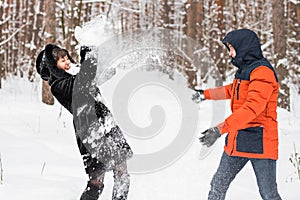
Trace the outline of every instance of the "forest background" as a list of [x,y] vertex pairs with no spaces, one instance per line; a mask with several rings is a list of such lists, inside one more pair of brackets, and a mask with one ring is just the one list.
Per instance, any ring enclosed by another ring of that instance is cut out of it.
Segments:
[[[105,16],[107,20],[107,28],[113,34],[120,34],[126,32],[133,32],[138,29],[145,30],[150,30],[154,28],[164,28],[177,31],[197,42],[205,54],[212,58],[214,64],[211,72],[217,71],[219,75],[219,85],[228,77],[233,75],[235,70],[228,60],[228,54],[221,41],[229,31],[240,28],[247,28],[253,30],[259,35],[262,45],[264,56],[268,58],[275,68],[278,74],[280,85],[279,106],[290,111],[292,107],[290,99],[291,88],[299,93],[300,83],[300,0],[255,0],[251,1],[241,0],[116,0],[0,0],[0,90],[2,86],[1,82],[10,76],[28,77],[28,81],[36,81],[35,59],[46,43],[54,43],[70,50],[73,56],[78,57],[78,43],[75,38],[74,33],[76,26],[80,26],[100,15]],[[196,75],[199,70],[200,66],[193,67],[185,62],[180,62],[179,65],[184,73],[188,75],[191,87],[198,84]],[[43,103],[53,104],[54,100],[50,92],[47,83],[43,81]]]

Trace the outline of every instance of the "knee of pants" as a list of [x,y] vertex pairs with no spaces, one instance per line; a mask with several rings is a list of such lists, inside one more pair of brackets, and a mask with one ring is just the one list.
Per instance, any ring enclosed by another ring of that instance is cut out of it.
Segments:
[[106,172],[101,170],[99,171],[95,171],[89,174],[87,175],[89,175],[89,179],[92,180],[92,179],[96,179],[100,181],[104,179],[105,173]]
[[211,187],[211,191],[213,191],[223,193],[225,194],[234,178],[234,177],[227,176],[226,174],[223,174],[215,173],[210,183]]
[[128,172],[126,171],[114,171],[114,179],[123,180],[129,180],[130,178],[130,176]]
[[116,178],[123,178],[121,177],[125,178],[128,177],[129,179],[129,174],[127,170],[127,165],[126,163],[122,163],[116,167],[113,171],[115,179]]
[[99,190],[103,190],[104,186],[103,180],[93,179],[92,179],[88,182],[88,186],[96,188]]

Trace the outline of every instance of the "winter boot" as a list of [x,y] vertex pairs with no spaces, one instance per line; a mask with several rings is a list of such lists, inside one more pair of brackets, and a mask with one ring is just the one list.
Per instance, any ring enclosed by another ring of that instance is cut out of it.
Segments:
[[91,179],[93,180],[88,181],[86,189],[85,189],[80,198],[80,200],[98,200],[99,197],[103,190],[104,186],[105,185],[101,182],[95,179]]

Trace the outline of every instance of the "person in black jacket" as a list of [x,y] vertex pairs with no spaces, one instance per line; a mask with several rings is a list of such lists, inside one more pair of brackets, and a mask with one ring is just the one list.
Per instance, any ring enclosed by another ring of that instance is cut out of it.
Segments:
[[126,141],[121,130],[114,122],[111,112],[103,103],[99,89],[93,81],[96,75],[97,63],[96,56],[92,53],[90,48],[86,47],[81,48],[81,65],[80,73],[73,75],[69,73],[72,63],[75,64],[68,51],[52,44],[48,44],[39,54],[36,61],[36,68],[42,79],[47,81],[51,87],[51,91],[53,95],[73,116],[73,120],[76,136],[77,143],[84,162],[86,172],[89,176],[87,186],[79,200],[97,200],[103,190],[104,186],[103,181],[105,172],[113,170],[114,174],[114,185],[112,197],[113,200],[123,200],[127,199],[130,182],[130,178],[127,169],[126,161],[132,157],[132,152],[130,147]]

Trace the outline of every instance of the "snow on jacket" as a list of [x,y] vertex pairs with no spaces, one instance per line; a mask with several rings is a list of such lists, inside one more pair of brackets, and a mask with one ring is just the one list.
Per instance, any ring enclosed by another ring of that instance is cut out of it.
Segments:
[[224,122],[218,125],[222,134],[228,133],[226,137],[224,149],[227,154],[231,156],[235,156],[251,158],[260,158],[278,160],[278,141],[277,104],[279,86],[276,74],[270,63],[263,57],[259,40],[255,33],[247,29],[241,29],[230,32],[222,41],[227,47],[228,43],[232,45],[236,51],[236,57],[231,61],[238,69],[235,75],[235,78],[231,84],[212,89],[208,89],[204,91],[205,98],[217,100],[224,99],[231,99],[231,106],[232,114],[226,118]]
[[72,107],[77,136],[81,138],[83,143],[89,152],[91,152],[91,156],[95,158],[104,165],[103,169],[107,171],[115,169],[117,165],[132,157],[133,153],[124,136],[122,131],[116,123],[111,112],[105,105],[99,89],[93,82],[96,73],[97,65],[95,60],[91,59],[88,59],[82,63],[81,71],[77,76],[75,80],[72,98],[73,102]]
[[[93,176],[104,172],[102,170],[110,170],[116,167],[115,166],[128,159],[132,156],[132,152],[124,137],[122,132],[119,127],[115,124],[112,116],[109,110],[104,104],[99,97],[101,94],[99,89],[92,82],[96,74],[97,65],[95,59],[91,57],[82,63],[80,73],[76,75],[72,75],[58,68],[57,67],[52,55],[52,50],[59,47],[48,43],[45,48],[39,55],[36,62],[37,71],[44,80],[48,81],[53,95],[73,116],[74,125],[78,147],[83,158],[87,174]],[[113,122],[114,126],[107,127],[107,124]],[[73,63],[72,59],[69,60]]]

